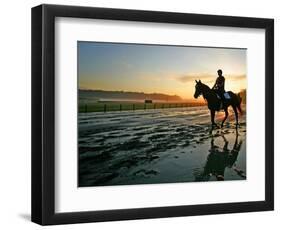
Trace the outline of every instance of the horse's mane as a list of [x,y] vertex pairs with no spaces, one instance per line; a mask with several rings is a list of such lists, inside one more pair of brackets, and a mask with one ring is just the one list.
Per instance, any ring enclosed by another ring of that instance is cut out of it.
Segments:
[[201,85],[206,89],[211,90],[211,88],[207,85],[201,82]]
[[201,83],[201,87],[203,92],[203,97],[206,101],[206,96],[208,92],[208,95],[211,91],[211,88],[207,85],[201,82],[199,83]]

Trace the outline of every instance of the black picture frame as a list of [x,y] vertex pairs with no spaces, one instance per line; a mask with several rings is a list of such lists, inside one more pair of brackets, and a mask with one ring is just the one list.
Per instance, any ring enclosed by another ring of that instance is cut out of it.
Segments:
[[[143,11],[133,10],[53,5],[40,5],[32,8],[32,207],[31,211],[33,222],[43,225],[63,224],[134,219],[171,217],[213,214],[245,212],[274,210],[274,204],[274,19],[239,17],[164,12]],[[265,77],[265,103],[265,182],[265,201],[212,204],[164,207],[96,211],[61,213],[55,213],[55,107],[55,29],[55,17],[63,17],[118,20],[161,23],[184,24],[202,25],[265,29]]]

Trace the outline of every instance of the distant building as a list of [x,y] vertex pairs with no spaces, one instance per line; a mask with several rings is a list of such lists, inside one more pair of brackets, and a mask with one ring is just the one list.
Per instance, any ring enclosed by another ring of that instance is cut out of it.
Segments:
[[151,100],[145,100],[144,103],[153,103],[153,101]]

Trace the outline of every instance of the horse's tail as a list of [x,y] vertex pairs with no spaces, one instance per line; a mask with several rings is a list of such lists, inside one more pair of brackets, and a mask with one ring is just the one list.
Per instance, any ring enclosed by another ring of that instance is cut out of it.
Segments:
[[240,95],[240,93],[237,94],[238,101],[238,105],[237,106],[238,110],[242,116],[243,112],[241,106],[242,99]]

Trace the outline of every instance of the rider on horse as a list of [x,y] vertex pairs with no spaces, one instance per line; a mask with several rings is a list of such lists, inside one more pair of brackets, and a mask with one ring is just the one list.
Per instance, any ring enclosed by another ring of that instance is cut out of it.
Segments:
[[[208,85],[204,84],[203,84],[200,79],[199,81],[195,80],[196,83],[195,88],[194,98],[196,98],[197,99],[201,94],[203,97],[207,102],[208,109],[210,110],[211,114],[211,119],[212,125],[216,125],[215,122],[215,113],[220,110],[223,109],[225,113],[225,116],[222,122],[221,127],[224,123],[228,116],[228,106],[232,106],[235,116],[236,121],[236,125],[238,125],[238,110],[242,115],[241,103],[242,99],[239,94],[240,93],[236,94],[231,91],[227,91],[227,95],[224,95],[225,91],[224,87],[225,83],[225,79],[222,75],[222,70],[218,70],[218,75],[219,75],[213,88],[212,90]],[[218,96],[218,94],[220,96],[220,100]],[[227,99],[227,101],[223,100]],[[222,106],[218,105],[222,104]]]
[[212,88],[219,96],[221,98],[222,102],[223,103],[224,103],[225,97],[224,98],[225,88],[225,79],[223,75],[222,74],[222,70],[220,69],[217,71],[218,75],[218,76],[214,85]]

